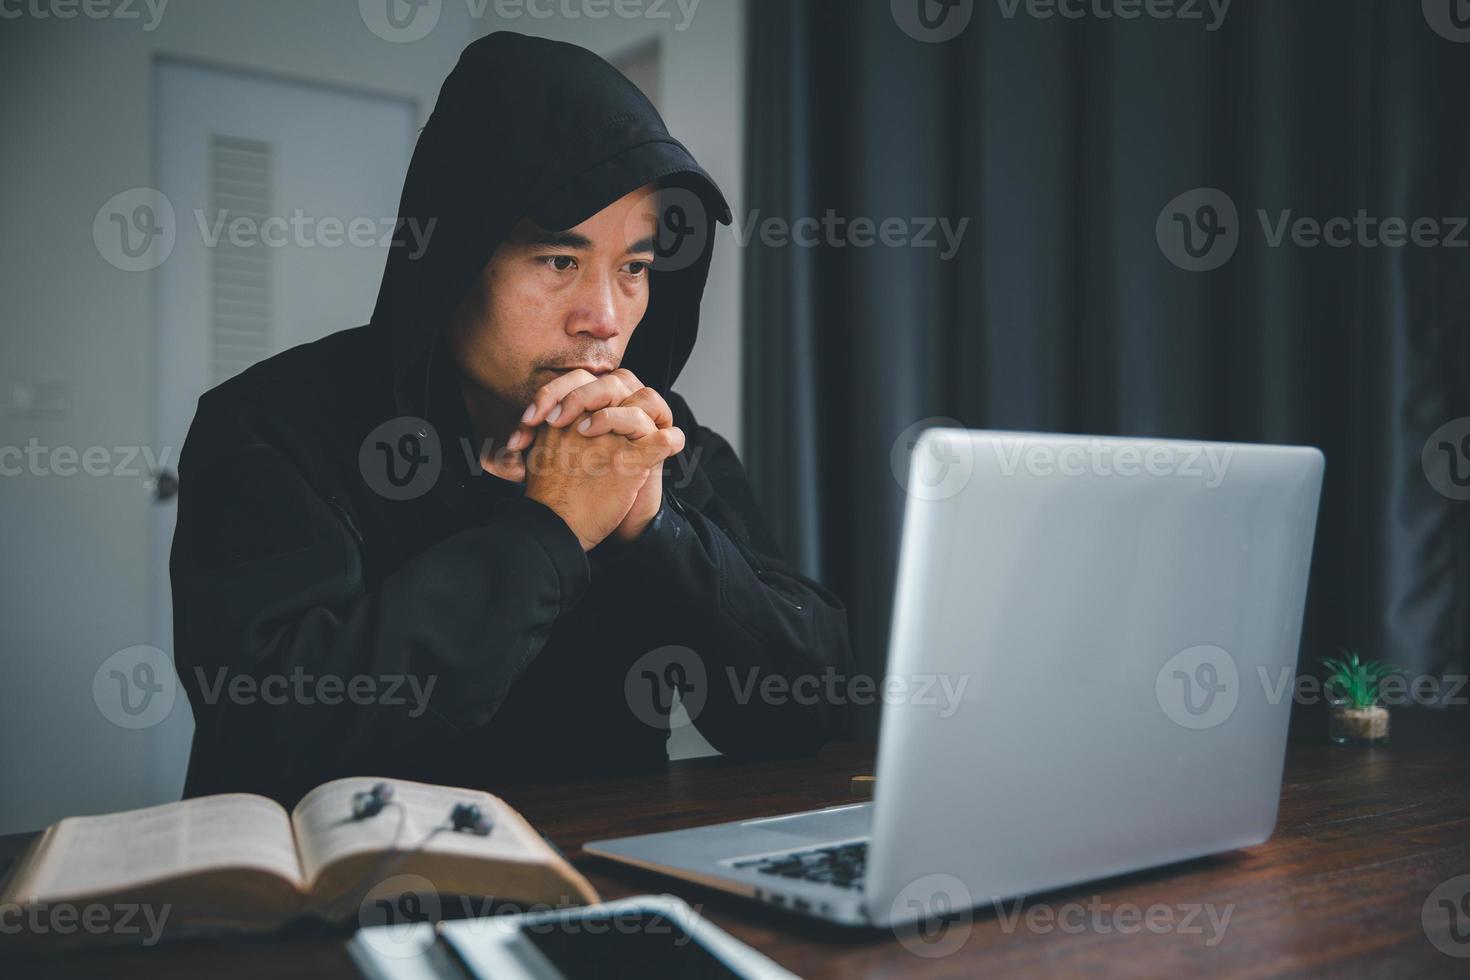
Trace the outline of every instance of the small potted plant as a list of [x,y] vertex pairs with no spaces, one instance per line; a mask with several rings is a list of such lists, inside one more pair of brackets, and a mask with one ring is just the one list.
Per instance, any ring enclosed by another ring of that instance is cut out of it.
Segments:
[[1379,702],[1380,684],[1384,678],[1398,672],[1399,668],[1374,660],[1362,661],[1357,653],[1344,650],[1342,659],[1323,658],[1322,663],[1330,671],[1323,688],[1330,700],[1329,715],[1329,739],[1337,744],[1382,745],[1389,741],[1389,709]]

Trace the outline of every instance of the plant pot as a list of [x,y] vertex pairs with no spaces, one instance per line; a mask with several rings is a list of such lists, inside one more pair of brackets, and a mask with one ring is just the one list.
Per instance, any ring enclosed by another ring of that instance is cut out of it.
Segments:
[[1390,729],[1388,708],[1382,705],[1363,707],[1333,704],[1329,709],[1329,739],[1336,744],[1347,745],[1382,745],[1388,743]]

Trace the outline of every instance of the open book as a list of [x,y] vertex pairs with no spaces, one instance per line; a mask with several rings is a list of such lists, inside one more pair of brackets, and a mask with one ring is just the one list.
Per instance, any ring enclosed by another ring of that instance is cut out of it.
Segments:
[[[151,944],[159,938],[225,932],[269,932],[301,917],[367,925],[384,924],[381,909],[437,910],[443,897],[487,896],[522,907],[579,905],[599,901],[589,882],[546,843],[514,809],[488,793],[390,779],[394,800],[382,812],[358,821],[352,817],[352,794],[370,789],[379,779],[360,777],[330,781],[309,792],[290,813],[268,798],[247,794],[222,794],[103,816],[67,818],[45,830],[19,863],[0,899],[21,927],[19,939],[46,944],[92,939]],[[494,825],[487,836],[449,829],[449,811],[460,801],[477,804]]]

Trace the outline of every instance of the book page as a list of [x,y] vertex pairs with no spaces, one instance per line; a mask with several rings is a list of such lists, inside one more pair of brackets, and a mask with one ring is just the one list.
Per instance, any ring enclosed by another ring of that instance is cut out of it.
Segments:
[[269,799],[248,794],[223,794],[101,816],[67,818],[54,826],[39,863],[24,880],[14,883],[26,893],[15,896],[23,901],[98,894],[208,870],[245,867],[267,871],[302,887],[302,878],[290,820],[284,809]]
[[[554,855],[547,844],[514,811],[489,793],[444,787],[403,780],[379,780],[364,776],[324,783],[303,798],[292,815],[306,882],[313,882],[322,868],[344,857],[360,853],[415,850],[505,861],[544,862]],[[450,810],[457,802],[474,802],[495,823],[488,837],[450,829]],[[376,815],[356,821],[352,816],[352,794],[366,791],[379,781],[388,782],[394,791],[393,802]]]

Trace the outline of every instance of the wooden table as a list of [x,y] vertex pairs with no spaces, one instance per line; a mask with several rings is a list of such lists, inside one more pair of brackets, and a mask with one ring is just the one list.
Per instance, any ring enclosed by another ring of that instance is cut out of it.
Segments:
[[[744,900],[621,867],[583,854],[578,845],[588,840],[847,802],[849,776],[871,770],[872,745],[850,742],[831,745],[814,758],[739,764],[710,760],[677,763],[654,775],[502,789],[502,795],[565,849],[606,898],[666,890],[679,894],[718,924],[802,977],[1143,976],[1470,976],[1470,898],[1463,895],[1458,944],[1432,891],[1470,868],[1470,734],[1466,713],[1414,713],[1397,711],[1393,745],[1371,750],[1328,745],[1318,716],[1294,726],[1276,835],[1263,846],[1033,897],[1019,911],[984,906],[931,944],[915,933],[863,932],[797,919]],[[339,937],[184,943],[150,949],[0,958],[4,977],[307,978],[355,977]],[[32,835],[0,836],[0,862],[14,857]],[[1421,917],[1427,905],[1436,916],[1432,942]],[[910,949],[932,952],[953,943],[961,948],[933,959]],[[1179,927],[1152,933],[1167,916]]]

